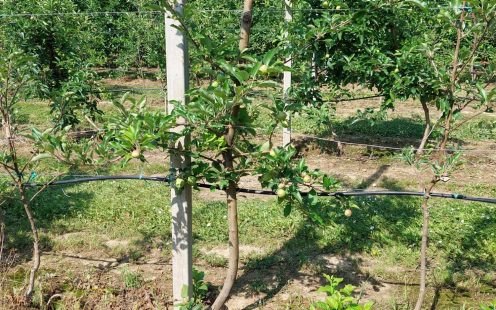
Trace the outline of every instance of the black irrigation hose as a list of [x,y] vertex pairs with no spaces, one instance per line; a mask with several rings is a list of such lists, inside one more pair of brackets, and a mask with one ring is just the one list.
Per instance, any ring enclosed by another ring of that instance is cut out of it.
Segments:
[[[131,175],[124,175],[122,176],[98,176],[83,178],[64,180],[54,181],[47,183],[28,183],[24,185],[27,187],[57,186],[90,182],[112,180],[136,180],[162,182],[169,183],[169,177],[151,177]],[[316,195],[323,197],[347,197],[370,196],[413,196],[424,197],[424,192],[406,191],[347,191],[345,192],[320,192]],[[496,204],[496,198],[477,197],[467,196],[459,194],[437,193],[431,193],[430,196],[436,198],[453,199],[477,202]],[[238,188],[238,192],[260,195],[277,195],[273,191]],[[200,183],[196,185],[201,188],[215,188],[220,189],[217,185],[205,184]],[[301,192],[301,196],[308,196],[309,192]]]

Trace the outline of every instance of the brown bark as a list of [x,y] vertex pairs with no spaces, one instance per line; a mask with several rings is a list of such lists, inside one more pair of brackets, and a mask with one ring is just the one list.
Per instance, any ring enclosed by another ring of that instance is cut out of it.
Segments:
[[35,221],[30,206],[30,201],[26,196],[24,186],[19,182],[18,188],[22,203],[26,214],[28,218],[33,236],[33,264],[30,273],[28,287],[25,293],[25,298],[29,303],[34,292],[35,277],[38,270],[40,266],[41,256],[39,245],[39,237]]
[[[223,286],[212,307],[213,310],[217,310],[221,309],[227,299],[236,279],[238,269],[239,255],[238,221],[237,218],[237,183],[231,180],[226,191],[228,212],[229,240],[229,248],[228,268],[225,280]],[[232,150],[235,132],[234,126],[229,126],[228,130],[225,136],[228,148],[223,154],[224,160],[224,165],[227,170],[232,171],[234,170],[234,158]],[[235,107],[232,114],[237,114],[239,109]]]
[[247,48],[248,48],[250,35],[251,32],[252,20],[253,0],[244,0],[244,6],[242,15],[241,20],[241,31],[239,45],[239,51],[242,52]]
[[[227,196],[228,217],[229,235],[229,249],[228,268],[222,289],[213,304],[211,309],[216,310],[221,309],[225,303],[235,282],[238,270],[239,256],[238,219],[237,221],[237,182],[230,180],[228,187],[225,192]],[[244,51],[248,46],[252,22],[252,18],[253,0],[244,0],[244,6],[241,18],[241,32],[239,46],[240,53]],[[228,148],[223,153],[224,167],[229,171],[234,171],[234,157],[233,150],[235,134],[235,127],[232,123],[228,127],[224,137]],[[232,119],[235,120],[239,113],[239,105],[235,105],[232,109],[231,114]]]
[[[27,217],[30,225],[33,236],[33,263],[30,274],[28,286],[25,293],[25,299],[27,303],[30,303],[34,292],[35,278],[40,265],[40,258],[39,237],[33,214],[30,207],[30,201],[26,196],[25,188],[23,182],[22,175],[24,168],[20,167],[14,138],[13,129],[10,116],[10,112],[6,102],[2,104],[2,121],[5,137],[8,142],[9,152],[12,158],[13,167],[9,167],[4,164],[4,168],[15,182]],[[8,101],[5,97],[4,100]]]
[[1,267],[1,262],[3,258],[3,254],[5,237],[5,225],[4,223],[2,210],[0,210],[0,265]]
[[[463,35],[461,25],[463,24],[465,17],[465,13],[460,14],[459,24],[457,27],[457,38],[454,53],[450,83],[449,96],[450,104],[450,108],[447,115],[445,115],[444,127],[444,131],[440,146],[440,150],[437,156],[441,165],[446,158],[446,148],[451,130],[451,123],[455,109],[454,95],[456,90],[457,72],[462,35]],[[420,283],[419,284],[419,294],[415,308],[415,310],[421,310],[425,298],[426,292],[427,255],[429,228],[429,219],[428,200],[429,202],[431,192],[439,180],[438,176],[434,176],[430,184],[426,189],[422,206],[423,216],[421,251]],[[462,5],[465,6],[465,0]]]
[[424,112],[425,127],[423,137],[419,146],[417,150],[417,155],[421,156],[424,152],[424,149],[427,142],[429,138],[431,132],[431,126],[430,113],[429,108],[426,101],[425,100],[421,100],[422,107]]
[[428,237],[429,231],[429,209],[428,204],[432,190],[439,180],[435,177],[431,182],[428,188],[425,189],[425,194],[423,200],[422,206],[423,220],[422,230],[421,251],[420,263],[421,263],[420,269],[420,273],[419,294],[415,308],[415,310],[420,310],[425,299],[426,291],[427,260]]

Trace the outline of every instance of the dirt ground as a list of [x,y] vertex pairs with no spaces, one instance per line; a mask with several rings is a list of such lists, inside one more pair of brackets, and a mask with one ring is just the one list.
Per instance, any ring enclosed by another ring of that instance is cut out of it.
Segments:
[[[73,304],[75,309],[171,309],[171,270],[169,248],[161,249],[152,249],[137,261],[122,260],[83,249],[75,252],[44,252],[42,259],[43,278],[42,297],[47,310],[52,308],[60,298],[67,304]],[[371,276],[371,271],[381,267],[381,262],[365,256],[355,255],[315,255],[314,260],[318,262],[318,269],[314,265],[292,266],[280,265],[264,270],[252,271],[245,264],[247,257],[270,254],[271,249],[242,245],[239,279],[227,304],[228,309],[303,309],[316,299],[322,299],[325,295],[316,290],[322,283],[322,272],[343,276],[349,283],[360,284],[360,293],[363,300],[374,301],[379,304],[410,283],[390,281]],[[321,151],[320,146],[315,143],[306,143],[306,147],[301,149],[301,153],[307,157],[309,166],[331,174],[343,181],[343,190],[360,188],[373,190],[399,188],[422,191],[423,185],[430,176],[389,157],[383,157],[361,146],[345,145],[341,156]],[[464,148],[482,150],[469,152],[464,155],[467,161],[453,176],[449,184],[441,185],[436,191],[447,191],[451,188],[465,189],[467,184],[485,184],[493,186],[496,182],[496,141],[481,141],[467,143]],[[208,271],[206,280],[216,287],[222,284],[226,267],[212,267],[200,259],[194,264]],[[350,104],[338,105],[337,115],[344,116],[354,114],[358,108],[377,107],[378,101],[355,101]],[[6,281],[0,275],[0,289],[5,295],[0,300],[0,309],[29,309],[22,306],[14,293],[2,291],[1,287]],[[133,87],[137,85],[149,87],[160,87],[160,83],[146,80],[104,80],[110,86]],[[390,117],[409,117],[423,114],[420,105],[400,104]],[[144,285],[137,288],[126,287],[122,282],[123,274],[130,271],[139,274]],[[224,200],[224,193],[203,190],[197,194],[200,200]],[[22,277],[30,267],[28,263],[20,263],[14,253],[10,260]],[[227,258],[227,249],[222,247],[210,249],[199,249],[200,252]],[[240,187],[257,189],[259,185],[256,177],[243,177]],[[105,243],[108,248],[125,247],[131,240],[109,240]],[[386,270],[390,273],[413,273],[418,271],[404,269],[398,266],[396,270]],[[152,161],[163,162],[163,155],[157,153]],[[249,194],[240,194],[241,200],[256,197]],[[343,141],[355,142],[354,137],[339,137]],[[371,141],[382,145],[388,138],[384,137],[383,141]],[[69,289],[73,294],[62,294]],[[70,238],[67,234],[59,238]],[[280,141],[281,137],[277,136],[275,141]],[[467,111],[470,115],[476,111]]]

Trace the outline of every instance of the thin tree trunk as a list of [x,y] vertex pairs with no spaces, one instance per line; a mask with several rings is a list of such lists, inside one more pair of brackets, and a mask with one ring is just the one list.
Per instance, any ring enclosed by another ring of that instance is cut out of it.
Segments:
[[253,0],[244,0],[244,6],[242,15],[241,20],[241,32],[239,44],[239,51],[242,52],[247,48],[248,48],[250,35],[251,32],[252,20]]
[[227,197],[228,216],[229,234],[229,247],[228,270],[221,290],[212,307],[213,310],[218,310],[222,308],[228,298],[237,276],[239,257],[239,244],[238,231],[237,208],[237,202],[236,183],[231,181],[226,191]]
[[5,227],[3,213],[1,209],[0,211],[0,267],[3,258],[3,254],[5,237]]
[[[228,268],[225,280],[223,286],[212,307],[213,310],[217,310],[221,309],[227,299],[236,279],[238,269],[239,255],[238,221],[237,218],[237,183],[231,180],[226,191],[228,212],[229,240],[229,248]],[[230,125],[227,130],[225,137],[228,148],[223,154],[224,166],[228,171],[234,171],[234,159],[233,148],[235,132],[235,126]],[[232,111],[232,116],[236,116],[239,112],[239,106],[235,106]]]
[[[225,280],[221,291],[212,305],[212,310],[218,310],[222,308],[228,298],[237,276],[239,257],[239,244],[238,231],[237,208],[237,182],[230,180],[228,187],[226,190],[228,213],[229,239],[229,249],[228,268]],[[241,18],[241,32],[239,44],[239,51],[242,52],[248,47],[252,21],[253,0],[244,0],[244,6]],[[235,132],[235,127],[231,124],[227,129],[225,136],[226,143],[228,147],[223,153],[224,167],[229,171],[234,171],[234,156],[233,151]],[[232,119],[236,119],[239,113],[239,105],[232,107],[231,115]]]
[[29,280],[28,287],[25,293],[25,297],[28,302],[30,302],[34,291],[35,277],[38,270],[40,266],[40,256],[39,239],[38,232],[34,218],[30,206],[30,201],[26,198],[25,191],[21,184],[19,184],[19,191],[25,212],[28,218],[33,236],[33,263],[30,274]]
[[[427,254],[429,227],[429,217],[428,202],[433,189],[439,180],[439,176],[434,176],[429,186],[426,190],[422,206],[423,214],[422,240],[421,245],[421,257],[420,280],[419,294],[415,308],[415,310],[421,310],[426,294],[426,276]],[[440,144],[439,159],[441,166],[446,159],[446,148],[451,130],[451,121],[453,117],[455,106],[453,100],[454,94],[456,89],[457,71],[460,50],[462,35],[462,30],[459,25],[457,28],[457,39],[454,52],[453,62],[453,66],[451,74],[451,81],[449,97],[449,101],[451,105],[444,122],[445,126],[443,136]],[[462,12],[459,20],[461,25],[463,24],[465,17],[465,12]],[[463,1],[463,6],[465,6],[466,1]]]
[[430,113],[429,108],[427,104],[428,103],[423,100],[421,100],[422,107],[424,112],[425,127],[423,137],[417,151],[417,155],[421,155],[424,153],[424,149],[430,135],[431,126]]
[[422,306],[425,299],[426,291],[427,258],[428,239],[429,229],[429,209],[428,204],[432,190],[437,183],[437,178],[434,178],[425,192],[422,205],[423,218],[422,233],[421,247],[420,268],[420,273],[419,294],[415,308],[415,310],[420,310]]

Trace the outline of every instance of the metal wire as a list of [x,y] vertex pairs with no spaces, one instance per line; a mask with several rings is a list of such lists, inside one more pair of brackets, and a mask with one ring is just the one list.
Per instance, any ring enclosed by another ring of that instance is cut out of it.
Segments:
[[[402,151],[409,147],[396,147],[373,144],[351,142],[345,141],[329,138],[325,138],[312,135],[296,133],[292,133],[292,137],[296,137],[301,138],[312,140],[321,141],[345,145],[357,146],[371,148],[376,149],[380,149],[398,151]],[[496,149],[454,149],[428,148],[424,148],[424,151],[441,151],[460,152],[464,153],[473,152],[488,152],[490,153],[495,152],[496,154]],[[255,130],[261,132],[267,132],[270,128],[259,127],[251,126],[236,126],[232,126],[239,129],[250,129]],[[93,133],[104,132],[104,129],[92,130],[70,133],[75,135],[83,133]],[[19,138],[11,138],[11,140],[18,141],[25,141],[25,139]],[[419,149],[410,145],[410,147],[413,151],[417,151]],[[177,125],[188,126],[194,128],[191,124],[179,124]],[[5,141],[10,140],[5,138],[0,138],[0,141],[4,140]],[[220,125],[221,126],[227,126],[230,124]]]
[[[17,17],[26,17],[49,16],[85,16],[108,15],[145,14],[164,14],[164,11],[156,11],[152,10],[150,11],[114,11],[92,12],[61,12],[39,13],[18,13],[0,14],[0,18]],[[297,8],[292,8],[291,11],[296,12],[345,12],[349,11],[354,12],[370,11],[370,8]],[[243,12],[242,10],[238,9],[195,9],[195,12],[212,13],[234,13],[239,14]],[[473,8],[463,6],[459,7],[440,6],[438,7],[426,7],[423,9],[436,11],[443,9],[453,9],[468,10]],[[286,12],[285,8],[270,7],[268,8],[255,9],[254,12],[261,11],[273,13],[278,12]],[[394,8],[396,9],[410,11],[414,8],[398,7]]]
[[162,14],[165,12],[159,11],[105,11],[103,12],[61,12],[39,13],[18,13],[4,14],[0,14],[0,18],[17,17],[37,17],[64,16],[85,16],[108,15],[119,15],[142,14]]

